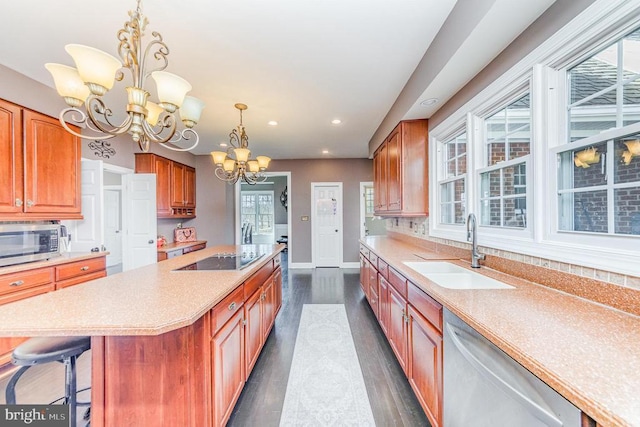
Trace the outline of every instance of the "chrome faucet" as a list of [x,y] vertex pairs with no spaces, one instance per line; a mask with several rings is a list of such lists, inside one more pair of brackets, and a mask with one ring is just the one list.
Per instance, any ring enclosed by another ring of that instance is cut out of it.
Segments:
[[467,220],[467,241],[472,241],[471,266],[473,268],[480,268],[479,260],[484,260],[486,255],[478,253],[477,240],[477,223],[475,214],[469,213]]

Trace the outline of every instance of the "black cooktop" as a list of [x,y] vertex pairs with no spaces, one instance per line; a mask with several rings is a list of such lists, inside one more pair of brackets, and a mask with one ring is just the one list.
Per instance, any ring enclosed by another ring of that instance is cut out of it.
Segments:
[[239,270],[245,268],[265,255],[252,252],[243,252],[241,253],[224,253],[216,254],[210,257],[201,260],[195,263],[187,265],[181,268],[176,269],[176,271],[185,270]]

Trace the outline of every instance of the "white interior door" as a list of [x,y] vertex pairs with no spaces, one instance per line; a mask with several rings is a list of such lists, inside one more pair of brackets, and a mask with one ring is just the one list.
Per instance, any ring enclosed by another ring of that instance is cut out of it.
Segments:
[[143,266],[157,262],[157,249],[156,245],[157,231],[156,202],[156,174],[129,174],[122,177],[123,231],[124,246],[123,261],[123,271]]
[[122,238],[121,215],[121,190],[111,189],[104,189],[104,233],[106,250],[110,253],[106,259],[108,267],[122,263]]
[[343,234],[343,216],[342,183],[312,183],[312,252],[313,264],[317,267],[340,267],[342,262]]
[[62,221],[67,228],[67,232],[71,235],[71,248],[73,252],[88,252],[95,248],[101,249],[104,244],[103,219],[103,196],[102,192],[103,184],[103,162],[100,160],[91,160],[83,158],[81,162],[81,199],[83,220],[75,221]]

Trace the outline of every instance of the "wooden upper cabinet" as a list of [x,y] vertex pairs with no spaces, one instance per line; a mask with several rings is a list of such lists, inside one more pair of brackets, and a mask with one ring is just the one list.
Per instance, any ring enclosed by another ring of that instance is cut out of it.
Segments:
[[[80,139],[67,132],[56,119],[4,101],[0,100],[0,220],[19,220],[82,219],[81,208],[81,171],[80,167],[81,149]],[[79,133],[79,128],[73,128]]]
[[374,207],[376,215],[385,216],[423,216],[428,215],[428,156],[427,151],[428,123],[426,119],[399,122],[374,155]]
[[135,153],[136,159],[135,173],[155,173],[157,178],[156,188],[157,196],[157,216],[160,218],[194,218],[196,202],[195,199],[195,169],[186,165],[182,164],[152,153]]
[[0,213],[19,213],[23,211],[23,160],[21,109],[19,106],[0,100]]

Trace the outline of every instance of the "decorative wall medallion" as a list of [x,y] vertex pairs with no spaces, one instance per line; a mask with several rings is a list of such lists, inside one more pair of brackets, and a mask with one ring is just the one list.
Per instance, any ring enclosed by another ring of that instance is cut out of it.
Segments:
[[93,150],[94,154],[98,157],[107,159],[115,155],[116,153],[115,149],[111,147],[111,143],[108,141],[90,141],[88,145],[89,149]]

